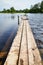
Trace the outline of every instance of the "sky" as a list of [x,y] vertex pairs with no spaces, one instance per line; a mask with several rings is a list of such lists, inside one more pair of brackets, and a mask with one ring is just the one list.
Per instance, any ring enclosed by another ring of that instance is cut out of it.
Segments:
[[41,0],[0,0],[0,10],[3,10],[5,8],[6,9],[10,9],[8,8],[13,7],[18,10],[28,8],[28,9],[32,6],[30,5],[35,5],[33,4],[43,1]]

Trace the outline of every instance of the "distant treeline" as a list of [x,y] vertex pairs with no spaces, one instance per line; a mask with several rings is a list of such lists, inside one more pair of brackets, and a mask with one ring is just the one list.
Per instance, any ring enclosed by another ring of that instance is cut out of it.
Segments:
[[0,11],[0,13],[43,13],[43,1],[40,3],[38,3],[34,5],[33,6],[32,4],[30,9],[18,10],[14,9],[14,7],[10,7],[12,8],[5,10],[7,9],[3,9],[3,11]]

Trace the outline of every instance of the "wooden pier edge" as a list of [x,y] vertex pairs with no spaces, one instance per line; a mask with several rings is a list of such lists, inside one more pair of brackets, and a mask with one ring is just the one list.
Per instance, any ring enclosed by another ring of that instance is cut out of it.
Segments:
[[4,64],[5,65],[42,65],[41,61],[41,57],[38,49],[34,38],[29,24],[26,16],[23,16],[21,20],[21,24],[19,26],[16,37],[15,38],[13,41],[11,48],[9,52],[6,60]]

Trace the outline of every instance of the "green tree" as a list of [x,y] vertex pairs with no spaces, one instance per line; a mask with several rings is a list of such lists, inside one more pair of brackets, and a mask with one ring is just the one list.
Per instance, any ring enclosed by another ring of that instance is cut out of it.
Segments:
[[9,13],[10,13],[10,10],[8,8],[6,12]]
[[24,9],[23,12],[25,13],[29,13],[29,9]]
[[6,13],[6,9],[2,9],[4,10],[2,12]]
[[33,7],[31,4],[31,7],[30,12],[35,13],[41,12],[40,11],[40,3],[37,4],[36,3]]
[[42,0],[40,7],[41,13],[43,13],[43,2]]
[[13,6],[12,8],[11,6],[10,11],[12,13],[16,12]]

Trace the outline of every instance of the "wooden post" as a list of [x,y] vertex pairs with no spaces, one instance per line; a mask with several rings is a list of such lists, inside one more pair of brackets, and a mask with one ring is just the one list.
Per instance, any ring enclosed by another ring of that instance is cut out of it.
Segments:
[[19,14],[18,16],[18,26],[19,24]]

